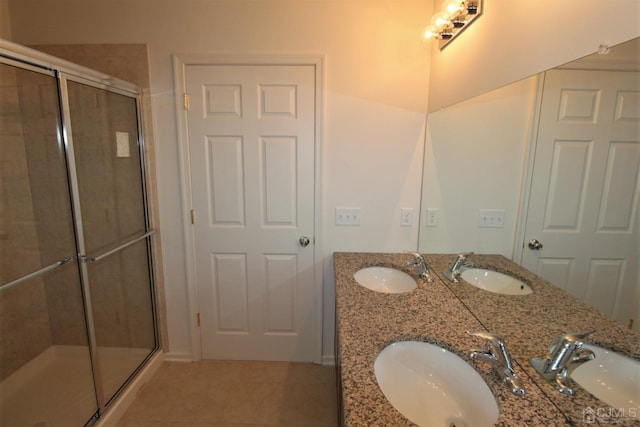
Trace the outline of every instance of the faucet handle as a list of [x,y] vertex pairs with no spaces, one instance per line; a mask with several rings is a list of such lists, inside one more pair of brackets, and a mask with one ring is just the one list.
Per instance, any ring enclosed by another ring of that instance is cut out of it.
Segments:
[[552,342],[550,349],[550,354],[553,355],[557,349],[563,346],[570,346],[576,348],[582,347],[582,340],[588,337],[594,333],[594,331],[585,331],[583,332],[575,332],[567,333],[561,336]]
[[[494,333],[482,331],[476,332],[470,332],[466,332],[470,335],[475,336],[482,338],[486,340],[487,344],[488,351],[492,353],[495,357],[500,359],[508,370],[515,373],[513,366],[512,359],[508,351],[505,343],[503,339],[500,335]],[[496,348],[499,352],[498,354],[492,349]]]
[[424,257],[421,253],[413,251],[403,251],[403,253],[411,255],[417,260],[424,261]]
[[458,253],[452,264],[452,266],[454,270],[458,268],[465,262],[467,258],[475,254],[473,253],[475,252],[467,252],[465,253]]
[[575,343],[577,343],[583,340],[593,334],[596,331],[585,331],[583,332],[576,332],[568,333],[559,338],[561,339],[559,340]]
[[[493,333],[484,331],[474,332],[467,331],[467,334],[485,339],[488,347],[486,351],[479,349],[472,348],[470,355],[472,359],[476,358],[484,360],[491,363],[498,372],[504,382],[509,388],[511,392],[517,395],[524,395],[526,392],[520,380],[513,367],[513,363],[511,357],[501,336]],[[496,353],[495,349],[500,350]]]
[[[403,251],[404,254],[408,254],[413,256],[414,258],[419,259],[417,258],[422,258],[422,255],[420,253],[411,251],[405,251],[407,250]],[[410,264],[410,262],[407,262],[407,264]]]
[[484,339],[489,343],[487,344],[492,344],[497,347],[504,346],[504,341],[500,335],[489,332],[483,331],[479,331],[475,332],[467,331],[468,335],[479,337]]
[[[500,359],[505,363],[506,367],[512,370],[511,358],[506,348],[503,338],[499,335],[489,332],[482,331],[474,332],[467,331],[468,335],[479,337],[485,340],[487,344],[487,351],[493,355],[496,359]],[[497,353],[494,349],[498,349]]]
[[430,269],[425,260],[423,255],[418,252],[404,251],[404,253],[413,255],[415,261],[407,261],[405,265],[415,267],[421,269],[420,273],[420,277],[426,280],[427,283],[433,283],[433,278],[431,275]]

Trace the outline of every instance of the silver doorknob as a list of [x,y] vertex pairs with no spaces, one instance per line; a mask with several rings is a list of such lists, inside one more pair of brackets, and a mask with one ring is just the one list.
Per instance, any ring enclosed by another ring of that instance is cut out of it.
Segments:
[[309,245],[310,241],[310,239],[309,238],[305,236],[301,236],[299,240],[299,242],[300,246],[305,247]]
[[532,250],[539,250],[543,248],[543,246],[541,242],[540,243],[537,239],[533,239],[528,242],[528,247]]

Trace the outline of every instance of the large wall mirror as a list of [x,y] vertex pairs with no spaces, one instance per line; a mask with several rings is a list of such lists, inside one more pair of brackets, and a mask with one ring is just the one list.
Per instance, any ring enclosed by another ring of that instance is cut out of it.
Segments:
[[[546,72],[506,86],[429,115],[426,138],[419,243],[419,251],[425,253],[454,253],[471,251],[487,254],[502,254],[620,322],[612,336],[624,335],[630,348],[638,348],[637,335],[626,331],[630,319],[634,319],[633,329],[640,330],[640,281],[639,266],[640,250],[640,39],[635,39]],[[478,300],[459,286],[445,281],[451,290],[488,330],[500,333],[509,344],[511,354],[539,387],[569,419],[582,420],[585,400],[564,397],[533,371],[528,362],[530,356],[544,353],[524,337],[524,330],[545,329],[535,316],[530,319],[515,315],[512,327],[506,329],[505,323],[492,315],[497,309],[508,318],[510,309],[502,295],[492,294]],[[542,248],[528,248],[528,242],[537,239]],[[515,303],[511,314],[519,313]],[[575,313],[567,306],[569,317]]]
[[[602,47],[600,52],[428,115],[419,242],[419,251],[426,253],[450,253],[472,251],[477,253],[502,254],[626,325],[633,319],[637,331],[640,318],[639,232],[640,220],[640,41],[634,39],[613,47]],[[539,240],[542,250],[529,249],[528,241]]]

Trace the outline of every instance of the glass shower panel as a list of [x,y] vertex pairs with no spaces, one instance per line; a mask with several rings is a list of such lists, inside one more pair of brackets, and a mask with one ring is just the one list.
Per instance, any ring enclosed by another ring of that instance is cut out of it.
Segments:
[[56,80],[53,76],[19,68],[6,64],[0,64],[0,136],[2,140],[0,195],[2,206],[0,213],[0,282],[6,283],[52,264],[76,253],[68,190],[67,172],[63,148],[60,138],[60,115]]
[[144,239],[88,265],[91,294],[94,310],[94,325],[96,333],[98,364],[102,380],[105,399],[111,399],[129,377],[155,348],[154,323],[152,312],[152,297],[149,285],[150,281],[150,266],[148,260],[148,240]]
[[0,426],[32,426],[36,425],[59,426],[84,425],[97,411],[82,294],[78,268],[66,163],[61,138],[61,117],[58,98],[58,83],[52,73],[44,73],[34,67],[18,67],[8,62],[0,65],[0,213]]
[[97,254],[113,248],[146,232],[146,225],[140,152],[138,144],[138,123],[136,99],[131,97],[75,82],[68,82],[68,90],[72,135],[74,146],[76,169],[78,180],[85,248],[87,254]]
[[89,286],[96,348],[97,366],[100,373],[103,394],[108,401],[113,396],[157,346],[154,329],[150,266],[148,232],[144,200],[143,173],[139,143],[136,98],[76,82],[68,81],[68,92],[71,129],[74,151],[84,243],[84,251],[89,261],[86,265],[86,281]]

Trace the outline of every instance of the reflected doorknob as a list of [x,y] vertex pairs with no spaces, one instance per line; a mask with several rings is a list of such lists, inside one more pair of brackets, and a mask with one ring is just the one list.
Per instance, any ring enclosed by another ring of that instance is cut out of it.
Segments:
[[309,238],[305,236],[301,236],[299,239],[299,242],[300,246],[305,247],[309,245],[310,241],[310,239]]
[[539,250],[543,248],[543,246],[541,242],[540,243],[537,239],[533,239],[528,242],[528,247],[532,250]]

